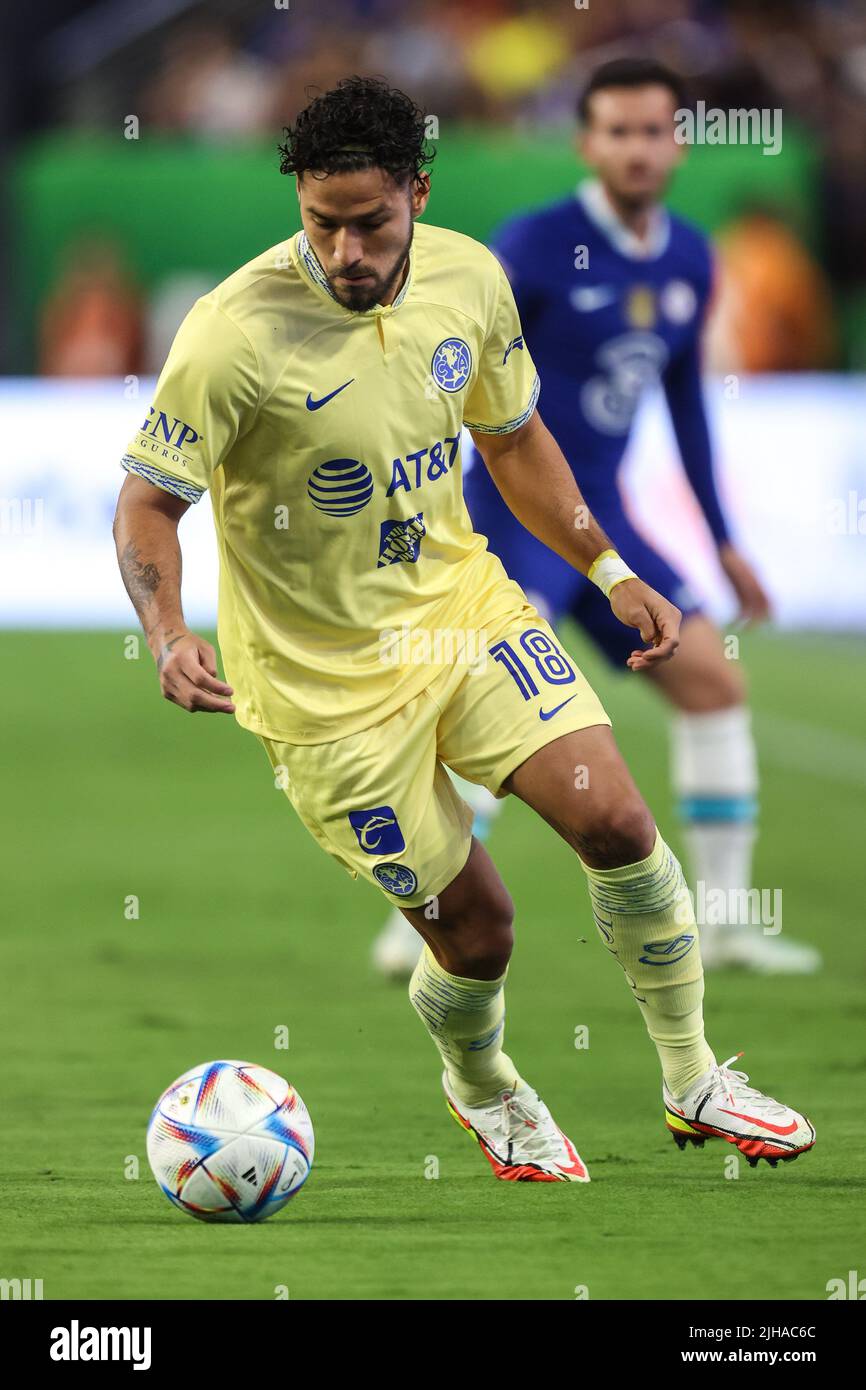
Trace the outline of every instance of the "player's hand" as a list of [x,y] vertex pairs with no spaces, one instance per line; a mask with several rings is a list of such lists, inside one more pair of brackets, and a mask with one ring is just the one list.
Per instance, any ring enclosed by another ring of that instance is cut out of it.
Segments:
[[771,607],[770,600],[757,575],[748,560],[731,543],[725,543],[719,549],[719,558],[721,566],[734,590],[739,604],[741,619],[747,623],[762,621],[770,617]]
[[644,643],[652,644],[647,650],[633,651],[626,663],[631,670],[639,671],[673,656],[679,644],[679,631],[682,614],[679,609],[639,579],[630,579],[617,584],[610,593],[610,605],[616,617],[627,626],[637,628]]
[[183,631],[165,640],[155,656],[163,697],[190,712],[217,712],[234,713],[235,707],[229,698],[233,693],[233,689],[218,677],[215,651],[210,643],[190,631]]

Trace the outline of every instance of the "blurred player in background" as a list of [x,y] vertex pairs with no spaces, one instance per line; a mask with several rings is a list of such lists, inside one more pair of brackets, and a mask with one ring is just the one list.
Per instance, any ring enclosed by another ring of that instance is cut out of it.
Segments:
[[[758,771],[743,678],[737,665],[726,659],[720,633],[683,580],[626,519],[617,477],[644,388],[662,383],[683,463],[745,622],[765,619],[769,600],[751,564],[732,542],[716,490],[701,382],[700,338],[711,290],[711,252],[702,232],[668,213],[660,202],[685,149],[674,138],[674,115],[686,102],[678,77],[655,61],[626,58],[598,67],[579,101],[579,153],[595,177],[581,182],[574,196],[507,222],[494,238],[494,248],[511,280],[526,340],[541,376],[545,421],[562,448],[589,506],[629,565],[683,611],[682,641],[675,660],[644,672],[672,707],[672,775],[696,884],[725,893],[724,922],[700,926],[705,967],[737,966],[768,973],[808,973],[820,968],[820,957],[812,947],[765,933],[749,923],[744,890],[750,888],[757,807]],[[582,627],[616,670],[625,668],[631,641],[599,590],[527,531],[504,503],[487,469],[475,462],[464,487],[473,523],[536,605],[554,624],[568,615]],[[374,961],[385,974],[411,971],[419,947],[401,915],[393,913],[374,946]],[[477,810],[476,835],[483,837],[501,802],[461,789]],[[525,351],[521,340],[510,351]]]

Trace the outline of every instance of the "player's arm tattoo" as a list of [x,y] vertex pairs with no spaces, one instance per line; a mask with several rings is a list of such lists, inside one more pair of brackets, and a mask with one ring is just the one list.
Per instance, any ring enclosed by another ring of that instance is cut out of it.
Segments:
[[134,542],[130,540],[119,555],[119,566],[126,590],[138,614],[142,617],[143,611],[150,605],[162,579],[158,566],[152,561],[144,560]]
[[[134,540],[130,539],[119,553],[119,566],[126,589],[141,623],[148,643],[161,630],[160,650],[156,656],[157,666],[160,671],[174,644],[187,630],[182,621],[165,623],[164,605],[157,602],[158,591],[171,577],[173,567],[169,562],[169,573],[165,574],[156,561],[145,558]],[[169,595],[172,587],[169,582],[168,587]]]

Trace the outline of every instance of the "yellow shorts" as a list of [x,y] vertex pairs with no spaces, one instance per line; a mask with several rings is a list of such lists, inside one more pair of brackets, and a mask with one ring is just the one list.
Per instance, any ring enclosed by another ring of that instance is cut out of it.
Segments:
[[315,745],[286,744],[260,736],[276,776],[306,827],[321,846],[348,870],[378,886],[402,907],[419,907],[441,892],[459,874],[469,854],[473,813],[454,788],[446,768],[502,797],[505,778],[535,752],[568,732],[611,723],[594,691],[560,645],[551,628],[529,603],[489,633],[486,647],[475,663],[460,662],[439,672],[424,691],[383,722],[342,739]]

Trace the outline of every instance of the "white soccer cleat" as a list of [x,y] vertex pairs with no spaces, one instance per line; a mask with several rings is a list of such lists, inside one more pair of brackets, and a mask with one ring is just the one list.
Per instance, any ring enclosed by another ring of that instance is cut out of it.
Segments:
[[424,941],[399,909],[394,909],[372,946],[372,961],[375,969],[386,978],[397,981],[409,980],[413,973],[424,947]]
[[724,969],[743,969],[757,974],[776,975],[805,975],[817,973],[822,967],[821,953],[815,947],[778,936],[766,935],[760,928],[729,926],[706,928],[700,928],[701,959],[705,970]]
[[472,1107],[456,1100],[449,1092],[446,1072],[442,1078],[449,1113],[476,1140],[498,1179],[517,1181],[555,1181],[590,1182],[588,1171],[572,1143],[556,1125],[548,1108],[528,1084],[522,1081],[515,1091],[503,1090],[492,1104],[482,1107]]
[[706,1138],[719,1138],[735,1145],[754,1168],[762,1157],[772,1165],[795,1158],[812,1147],[815,1141],[815,1130],[808,1119],[789,1107],[747,1085],[748,1078],[745,1073],[730,1069],[730,1063],[739,1059],[741,1053],[709,1070],[690,1087],[683,1097],[674,1099],[665,1085],[663,1092],[666,1124],[679,1148],[683,1150],[688,1142],[702,1147]]

